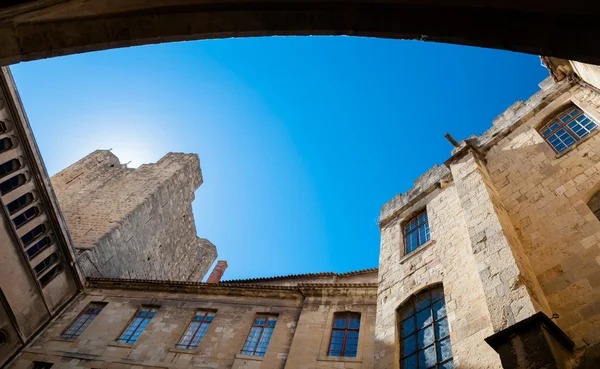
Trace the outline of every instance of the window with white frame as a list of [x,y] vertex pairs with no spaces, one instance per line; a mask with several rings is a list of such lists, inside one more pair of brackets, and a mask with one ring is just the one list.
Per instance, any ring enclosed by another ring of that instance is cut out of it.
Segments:
[[576,106],[570,106],[559,114],[549,122],[542,127],[539,131],[542,136],[551,146],[557,153],[561,153],[568,149],[587,136],[598,127],[598,124],[586,115],[581,109]]

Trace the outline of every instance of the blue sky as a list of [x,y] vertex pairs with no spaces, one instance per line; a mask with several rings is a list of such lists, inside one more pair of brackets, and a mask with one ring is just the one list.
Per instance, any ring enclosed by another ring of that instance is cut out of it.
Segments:
[[271,37],[175,43],[106,51],[24,63],[11,67],[49,173],[53,174],[96,149],[113,149],[123,163],[131,161],[130,166],[155,161],[169,151],[199,153],[204,177],[193,206],[199,236],[210,239],[218,248],[219,258],[229,261],[226,279],[325,271],[341,272],[378,266],[379,244],[378,216],[380,207],[397,193],[409,190],[415,178],[435,164],[447,160],[451,147],[442,135],[448,131],[458,140],[487,130],[494,118],[518,99],[526,99],[538,90],[537,84],[548,75],[537,56],[477,48],[411,41],[346,37]]

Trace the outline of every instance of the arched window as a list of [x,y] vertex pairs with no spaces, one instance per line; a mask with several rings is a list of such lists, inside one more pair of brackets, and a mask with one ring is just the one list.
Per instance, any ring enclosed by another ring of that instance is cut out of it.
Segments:
[[598,220],[600,220],[600,191],[598,191],[588,202],[587,204]]
[[539,131],[542,136],[553,148],[557,153],[561,153],[581,140],[598,127],[597,123],[590,119],[582,110],[575,106],[571,106],[560,113],[552,120],[542,127]]
[[397,315],[400,351],[400,365],[401,369],[430,368],[447,369],[454,368],[447,315],[443,290],[442,286],[435,286],[427,289],[413,296],[397,310]]

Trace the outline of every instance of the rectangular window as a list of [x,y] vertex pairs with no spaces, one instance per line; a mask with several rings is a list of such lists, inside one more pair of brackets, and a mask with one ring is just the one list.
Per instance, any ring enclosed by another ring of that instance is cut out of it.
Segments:
[[90,303],[80,314],[67,330],[66,329],[60,337],[67,339],[74,339],[80,336],[80,335],[91,323],[95,318],[102,310],[107,303]]
[[26,206],[30,204],[33,200],[34,199],[32,194],[30,193],[26,193],[28,194],[23,195],[15,200],[7,204],[7,210],[8,208],[10,214],[12,215]]
[[51,244],[51,241],[49,237],[44,237],[28,248],[26,250],[29,260],[31,260],[38,254]]
[[247,355],[260,356],[264,356],[267,350],[270,339],[277,321],[277,316],[269,315],[257,315],[255,319],[242,351],[242,354]]
[[26,182],[26,178],[24,174],[19,174],[5,181],[0,183],[0,195],[4,196],[5,195],[13,190],[18,187],[22,185]]
[[32,367],[32,369],[50,369],[53,365],[53,363],[44,362],[34,361]]
[[197,348],[199,344],[206,332],[210,324],[214,318],[215,312],[197,311],[192,321],[189,325],[186,331],[180,340],[176,347],[180,349],[193,349]]
[[53,253],[50,255],[37,265],[34,268],[34,270],[37,276],[38,276],[44,272],[44,271],[58,263],[59,259],[56,253]]
[[44,288],[54,277],[55,277],[60,273],[61,269],[60,264],[59,266],[58,264],[53,267],[47,272],[44,273],[39,279],[39,281]]
[[564,151],[575,144],[597,128],[597,124],[584,114],[582,110],[577,107],[572,106],[556,116],[555,118],[540,129],[540,133],[543,137],[553,148],[556,152],[560,153]]
[[145,328],[156,313],[159,307],[141,306],[136,313],[133,319],[125,330],[121,335],[117,341],[120,342],[129,344],[133,344],[137,341],[139,337],[143,332]]
[[14,218],[13,217],[13,222],[16,228],[18,228],[22,226],[35,217],[39,214],[39,210],[38,210],[37,206],[33,206]]
[[44,224],[42,224],[37,226],[27,233],[22,236],[21,240],[25,246],[29,244],[40,235],[47,230]]
[[407,222],[404,227],[404,238],[406,250],[406,254],[410,253],[425,243],[430,240],[430,232],[429,228],[427,212],[425,210],[414,217]]
[[334,315],[334,319],[328,354],[330,356],[356,357],[357,353],[358,341],[360,325],[360,313],[337,313]]

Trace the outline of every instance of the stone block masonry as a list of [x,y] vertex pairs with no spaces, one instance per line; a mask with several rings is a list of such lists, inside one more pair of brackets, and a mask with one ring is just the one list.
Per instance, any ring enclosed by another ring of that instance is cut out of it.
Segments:
[[142,165],[136,169],[128,168],[120,163],[118,158],[108,150],[97,150],[55,175],[51,179],[75,246],[78,251],[78,261],[87,277],[126,278],[187,281],[201,281],[218,255],[211,241],[197,237],[191,205],[194,198],[194,192],[203,182],[198,155],[193,154],[169,153],[156,163]]

